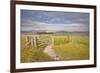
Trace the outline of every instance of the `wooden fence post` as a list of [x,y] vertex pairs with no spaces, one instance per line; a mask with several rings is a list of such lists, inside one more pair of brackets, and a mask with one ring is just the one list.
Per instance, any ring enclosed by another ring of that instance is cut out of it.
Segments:
[[33,39],[31,35],[30,42],[32,49],[33,47]]
[[34,38],[34,47],[37,48],[37,39],[35,35]]

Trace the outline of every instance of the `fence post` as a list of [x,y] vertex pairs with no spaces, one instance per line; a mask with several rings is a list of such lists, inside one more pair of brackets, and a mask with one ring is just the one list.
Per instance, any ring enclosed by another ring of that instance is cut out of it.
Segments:
[[37,40],[35,34],[34,37],[34,47],[37,48]]
[[32,49],[33,47],[33,39],[31,35],[30,42]]

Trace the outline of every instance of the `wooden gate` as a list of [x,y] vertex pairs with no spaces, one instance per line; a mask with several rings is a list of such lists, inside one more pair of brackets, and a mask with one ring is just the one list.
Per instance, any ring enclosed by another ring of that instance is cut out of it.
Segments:
[[54,39],[52,35],[26,35],[26,42],[25,47],[38,48],[46,47],[46,46],[50,44],[54,44]]

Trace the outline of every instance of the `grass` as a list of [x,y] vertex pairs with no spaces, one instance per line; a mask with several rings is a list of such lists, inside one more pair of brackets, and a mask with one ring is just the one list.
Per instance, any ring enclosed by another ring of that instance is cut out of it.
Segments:
[[69,36],[54,36],[54,45],[66,44],[66,43],[70,42],[70,40]]
[[[56,45],[53,47],[56,52],[57,52],[60,57],[61,60],[76,60],[89,59],[89,37],[87,36],[72,36],[72,40],[71,38],[70,42],[66,42],[66,43],[60,45]],[[60,41],[59,40],[59,42],[60,42]]]
[[[82,60],[89,59],[89,36],[87,35],[82,36],[78,35],[71,35],[73,36],[69,35],[71,36],[64,35],[60,36],[62,35],[58,36],[60,35],[54,35],[54,44],[53,48],[58,55],[59,55],[61,61],[62,60]],[[42,40],[46,41],[47,44],[45,44],[41,46],[37,47],[39,48],[33,48],[35,47],[32,48],[30,44],[29,47],[24,47],[25,43],[26,43],[25,39],[26,39],[24,35],[21,35],[21,61],[22,63],[29,62],[38,62],[47,61],[51,61],[53,60],[49,57],[51,56],[49,56],[43,52],[44,48],[46,47],[48,43],[47,42],[51,40],[49,39],[47,39],[47,37],[49,38],[50,35],[48,34],[49,35],[45,34],[47,35],[42,35],[40,36],[40,40]]]
[[42,52],[41,49],[33,48],[24,48],[26,49],[21,49],[21,61],[22,63],[27,62],[38,62],[47,61],[50,60],[48,61],[52,60],[49,56]]
[[[47,54],[43,53],[42,49],[43,51],[43,48],[47,45],[44,45],[39,48],[37,48],[31,47],[31,44],[29,44],[29,45],[25,47],[25,44],[27,43],[26,40],[25,36],[26,37],[25,35],[21,35],[21,61],[22,63],[31,62],[38,62],[42,61],[40,62],[44,61],[48,61],[52,60]],[[33,44],[34,44],[34,43],[33,42]]]

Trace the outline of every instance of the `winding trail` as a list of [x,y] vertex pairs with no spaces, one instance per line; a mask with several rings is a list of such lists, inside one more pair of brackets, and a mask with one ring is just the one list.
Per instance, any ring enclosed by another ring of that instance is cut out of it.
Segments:
[[50,56],[53,60],[60,60],[59,56],[57,54],[53,49],[52,47],[54,46],[51,44],[47,46],[46,46],[44,50],[42,51],[45,53]]

